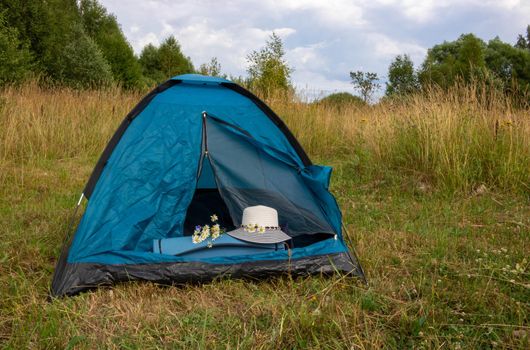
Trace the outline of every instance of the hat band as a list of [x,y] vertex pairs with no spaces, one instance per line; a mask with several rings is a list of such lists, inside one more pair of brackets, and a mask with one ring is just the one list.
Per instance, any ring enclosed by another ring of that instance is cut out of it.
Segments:
[[246,230],[256,230],[262,228],[260,229],[271,230],[281,230],[281,227],[277,226],[261,226],[257,224],[241,224],[241,226],[240,227]]

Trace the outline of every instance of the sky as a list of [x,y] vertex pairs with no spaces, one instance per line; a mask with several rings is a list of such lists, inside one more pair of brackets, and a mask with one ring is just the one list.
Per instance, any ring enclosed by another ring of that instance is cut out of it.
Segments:
[[185,55],[190,56],[196,67],[216,56],[221,64],[223,73],[236,76],[245,76],[247,65],[246,57],[250,52],[262,48],[273,31],[283,39],[288,64],[294,68],[292,80],[297,89],[308,95],[324,95],[339,91],[353,91],[348,72],[359,70],[375,72],[381,77],[383,87],[390,61],[398,54],[408,54],[416,65],[421,64],[429,48],[446,40],[456,40],[461,33],[473,33],[487,41],[498,35],[502,41],[513,43],[530,22],[530,0],[304,0],[216,0],[99,0],[107,9],[116,16],[135,52],[139,54],[144,46],[150,43],[158,45],[169,35],[174,35],[179,42]]

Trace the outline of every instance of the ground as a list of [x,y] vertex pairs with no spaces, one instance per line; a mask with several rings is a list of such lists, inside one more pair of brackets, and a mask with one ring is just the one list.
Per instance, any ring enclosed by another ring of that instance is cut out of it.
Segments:
[[428,182],[395,173],[376,176],[361,176],[355,162],[347,159],[321,158],[317,162],[335,166],[332,189],[340,204],[349,233],[349,240],[355,247],[368,278],[368,285],[348,276],[290,278],[286,276],[265,281],[246,281],[225,279],[202,285],[175,287],[163,287],[148,283],[128,283],[50,302],[47,297],[54,266],[67,229],[68,219],[97,158],[92,156],[22,162],[5,160],[0,165],[0,346],[7,348],[59,348],[80,349],[111,348],[139,349],[162,348],[265,348],[359,349],[382,348],[512,348],[527,349],[530,341],[530,266],[530,201],[524,195],[492,190],[484,186],[466,194],[436,191]]

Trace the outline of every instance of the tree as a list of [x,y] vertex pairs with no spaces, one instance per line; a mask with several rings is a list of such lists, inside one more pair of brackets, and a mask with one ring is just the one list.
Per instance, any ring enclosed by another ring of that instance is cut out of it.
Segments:
[[461,45],[459,49],[456,70],[457,68],[457,73],[462,75],[466,81],[470,81],[473,78],[482,78],[486,68],[485,53],[486,46],[484,41],[471,34],[461,36]]
[[8,83],[19,82],[25,78],[30,69],[31,55],[26,45],[19,40],[19,35],[17,29],[8,26],[5,17],[4,12],[0,12],[0,86]]
[[[35,40],[32,44],[32,49],[35,53],[35,57],[38,57],[38,65],[41,72],[55,82],[61,83],[62,76],[63,71],[67,71],[69,67],[63,65],[67,62],[63,60],[66,46],[76,42],[78,40],[84,41],[86,34],[79,24],[81,20],[78,11],[76,0],[56,0],[42,1],[38,1],[40,6],[39,13],[35,14],[34,21],[29,24],[31,33]],[[88,50],[90,48],[96,49],[97,47],[93,45],[83,47]],[[88,59],[91,55],[84,59]]]
[[127,41],[116,19],[113,15],[107,13],[106,9],[96,0],[80,0],[79,5],[79,9],[85,31],[94,41],[100,49],[111,68],[114,80],[120,83],[127,88],[141,87],[142,83],[142,74],[140,65],[130,45]]
[[360,93],[361,97],[366,104],[370,102],[375,91],[380,88],[379,82],[378,84],[379,79],[376,73],[368,72],[357,71],[355,72],[350,72],[351,83],[353,84],[355,89]]
[[180,45],[174,36],[170,36],[162,43],[158,50],[159,57],[161,70],[167,77],[187,73],[194,73],[194,68],[189,57],[187,57],[182,53]]
[[525,36],[521,35],[518,35],[517,41],[515,45],[515,47],[521,49],[525,49],[530,50],[530,25],[528,25],[526,29],[526,33]]
[[209,63],[202,63],[199,69],[199,73],[203,75],[219,77],[226,77],[226,75],[222,75],[221,72],[221,66],[216,57],[212,57]]
[[436,45],[430,49],[419,73],[421,85],[424,89],[432,84],[445,88],[452,86],[457,81],[468,83],[479,81],[486,83],[489,87],[503,90],[509,94],[517,93],[522,95],[530,89],[530,50],[526,49],[527,39],[521,36],[515,46],[503,42],[497,37],[487,43],[471,34],[461,35],[457,40]]
[[249,64],[247,70],[249,77],[250,86],[257,91],[267,94],[274,90],[285,91],[291,87],[290,77],[293,70],[289,66],[284,57],[285,53],[282,40],[277,34],[273,33],[266,42],[265,47],[257,51],[254,51],[247,56],[247,61]]
[[498,38],[489,41],[485,54],[485,58],[486,64],[489,70],[499,81],[502,88],[506,91],[512,91],[516,84],[518,90],[523,91],[530,89],[530,50],[515,47],[503,42]]
[[408,55],[397,55],[390,65],[388,72],[388,81],[386,84],[386,96],[403,96],[418,91],[419,87],[419,83],[417,75],[414,70],[414,66],[412,61]]
[[175,37],[169,36],[158,48],[151,44],[146,45],[141,53],[139,61],[142,67],[143,72],[146,77],[154,82],[159,83],[173,76],[186,73],[193,73],[194,69],[193,65],[189,57],[184,56],[182,52],[179,44]]
[[419,73],[419,78],[423,88],[432,84],[445,88],[452,86],[458,80],[462,80],[467,83],[473,80],[486,78],[486,68],[485,56],[486,43],[472,34],[466,34],[460,36],[456,41],[450,42],[445,41],[441,44],[434,46],[430,49]]
[[84,34],[82,27],[78,25],[74,30],[74,35],[78,40],[72,40],[66,44],[61,55],[57,57],[55,78],[66,85],[78,88],[96,88],[109,85],[113,82],[113,78],[111,68],[97,45],[88,35]]
[[158,48],[151,44],[147,44],[142,50],[139,60],[140,65],[142,69],[142,73],[147,80],[149,85],[153,85],[161,82],[168,78],[161,72],[158,52]]

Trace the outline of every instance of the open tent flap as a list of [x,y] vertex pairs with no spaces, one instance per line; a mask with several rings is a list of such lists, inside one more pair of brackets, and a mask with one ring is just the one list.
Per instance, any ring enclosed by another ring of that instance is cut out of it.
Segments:
[[334,231],[328,222],[326,216],[317,199],[307,185],[300,173],[302,169],[289,156],[261,143],[254,139],[249,131],[223,121],[216,117],[207,116],[206,121],[206,145],[209,159],[221,195],[229,210],[235,226],[240,226],[243,209],[247,207],[257,205],[263,205],[275,208],[278,212],[280,224],[291,237],[316,234],[323,234],[334,235]]

